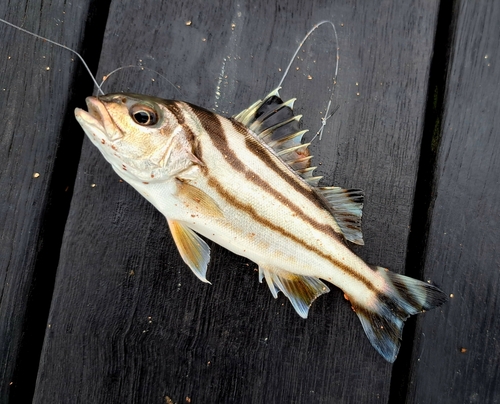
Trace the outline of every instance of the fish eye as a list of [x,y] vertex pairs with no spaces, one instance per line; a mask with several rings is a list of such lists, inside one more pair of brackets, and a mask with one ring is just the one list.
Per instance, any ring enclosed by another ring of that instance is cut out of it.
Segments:
[[131,107],[129,111],[132,118],[134,122],[142,126],[150,126],[155,125],[158,121],[158,113],[153,109],[147,106],[139,104],[136,104]]

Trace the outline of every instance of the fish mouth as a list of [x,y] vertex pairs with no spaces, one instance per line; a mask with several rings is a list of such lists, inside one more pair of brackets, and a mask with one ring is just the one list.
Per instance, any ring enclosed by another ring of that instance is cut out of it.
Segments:
[[88,112],[89,116],[90,115],[96,120],[102,123],[102,114],[100,110],[103,106],[102,102],[100,102],[98,98],[94,97],[88,97],[87,96],[86,101]]
[[75,117],[87,134],[91,132],[97,131],[103,134],[109,141],[115,141],[123,137],[122,132],[117,127],[108,112],[103,102],[97,97],[91,96],[86,98],[86,102],[88,111],[78,108],[75,109]]

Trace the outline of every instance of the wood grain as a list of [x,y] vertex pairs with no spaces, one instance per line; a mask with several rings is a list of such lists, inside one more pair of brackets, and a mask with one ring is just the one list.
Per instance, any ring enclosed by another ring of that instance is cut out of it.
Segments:
[[[0,77],[0,110],[2,114],[0,145],[0,378],[0,402],[29,402],[32,397],[57,265],[61,241],[83,137],[73,122],[66,119],[66,111],[72,108],[72,91],[77,94],[81,85],[88,84],[88,76],[81,79],[81,71],[73,61],[73,55],[0,23],[0,58],[2,66]],[[82,40],[82,33],[89,11],[89,1],[80,1],[78,7],[58,2],[54,4],[41,1],[20,1],[0,3],[0,17],[79,50]],[[80,83],[75,83],[76,77],[80,77]]]
[[[162,216],[116,176],[91,144],[85,140],[69,217],[65,232],[34,402],[81,402],[165,402],[167,396],[175,402],[219,403],[223,402],[364,403],[388,401],[392,368],[373,350],[340,291],[335,290],[314,303],[308,321],[300,319],[282,295],[275,302],[265,285],[258,284],[255,265],[214,245],[208,275],[213,286],[200,283],[181,262]],[[100,65],[100,76],[119,66],[140,63],[163,74],[180,89],[181,94],[155,75],[127,70],[110,78],[105,91],[124,90],[184,99],[225,114],[234,114],[276,86],[298,42],[313,23],[328,17],[336,23],[340,35],[341,67],[334,103],[341,105],[321,143],[316,141],[314,151],[326,184],[363,187],[367,196],[364,224],[367,246],[358,252],[369,261],[401,272],[403,268],[418,160],[420,130],[422,125],[437,6],[424,1],[417,3],[371,5],[364,2],[288,2],[270,7],[269,2],[241,2],[236,5],[207,7],[204,2],[112,2],[111,6]],[[318,124],[328,96],[325,90],[336,55],[331,51],[321,54],[328,37],[322,33],[311,48],[307,48],[282,92],[287,97],[299,96],[297,109],[309,119],[308,125]]]
[[500,8],[499,3],[482,1],[472,3],[458,2],[455,11],[456,26],[450,62],[450,72],[446,90],[435,198],[425,271],[453,296],[448,304],[425,317],[434,319],[419,325],[412,369],[413,381],[410,387],[409,402],[422,403],[436,402],[500,403],[498,360],[500,354],[498,313],[500,309],[500,303],[497,297],[499,288],[499,269],[500,211],[498,201],[500,166],[500,154],[498,89],[500,82],[500,69],[496,55],[498,48]]

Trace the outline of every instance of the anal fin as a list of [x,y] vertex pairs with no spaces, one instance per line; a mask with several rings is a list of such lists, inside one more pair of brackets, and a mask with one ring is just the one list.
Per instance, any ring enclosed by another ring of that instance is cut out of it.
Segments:
[[280,290],[288,298],[299,315],[303,318],[307,318],[309,308],[315,299],[321,295],[329,292],[329,288],[320,280],[314,277],[298,275],[284,270],[273,270],[259,265],[259,279],[260,283],[264,277],[274,297],[277,298],[277,294]]
[[200,280],[206,283],[210,283],[206,278],[206,274],[208,263],[210,259],[210,248],[202,238],[200,237],[192,230],[184,224],[167,218],[168,224],[174,240],[181,256],[183,260]]

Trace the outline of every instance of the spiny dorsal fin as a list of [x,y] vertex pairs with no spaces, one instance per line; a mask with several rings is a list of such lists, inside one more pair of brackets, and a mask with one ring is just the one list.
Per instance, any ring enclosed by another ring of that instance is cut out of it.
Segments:
[[311,165],[311,156],[308,147],[310,143],[302,143],[302,139],[307,130],[300,130],[299,125],[300,115],[295,115],[293,111],[294,98],[284,103],[279,96],[279,87],[268,94],[263,100],[259,100],[232,118],[249,128],[260,140],[264,142],[297,174],[305,180],[322,199],[325,206],[335,218],[345,238],[352,243],[363,245],[361,226],[362,209],[364,196],[362,191],[358,189],[345,189],[338,187],[317,187],[321,176],[314,176],[315,167]]
[[273,270],[259,265],[259,279],[260,283],[264,277],[274,297],[277,298],[277,293],[281,290],[290,301],[297,312],[302,318],[307,318],[309,308],[315,299],[321,295],[329,292],[329,289],[322,281],[315,277],[304,276],[291,273],[287,271],[279,270]]
[[361,227],[362,210],[364,199],[364,194],[362,190],[356,189],[345,189],[338,187],[318,187],[313,189],[322,198],[337,222],[345,238],[351,242],[360,245],[364,245]]
[[247,127],[250,128],[251,124],[256,120],[255,115],[257,111],[267,99],[273,96],[278,96],[280,88],[276,88],[263,99],[265,100],[259,100],[233,117],[233,118]]
[[314,177],[313,172],[316,167],[310,167],[311,156],[308,148],[309,144],[303,144],[302,139],[307,130],[301,130],[298,125],[302,115],[295,115],[293,109],[294,99],[283,102],[279,95],[279,87],[268,94],[263,100],[259,100],[246,109],[237,114],[233,118],[244,125],[249,129],[261,140],[274,150],[276,154],[300,176],[312,186],[317,186],[318,182],[322,177]]

